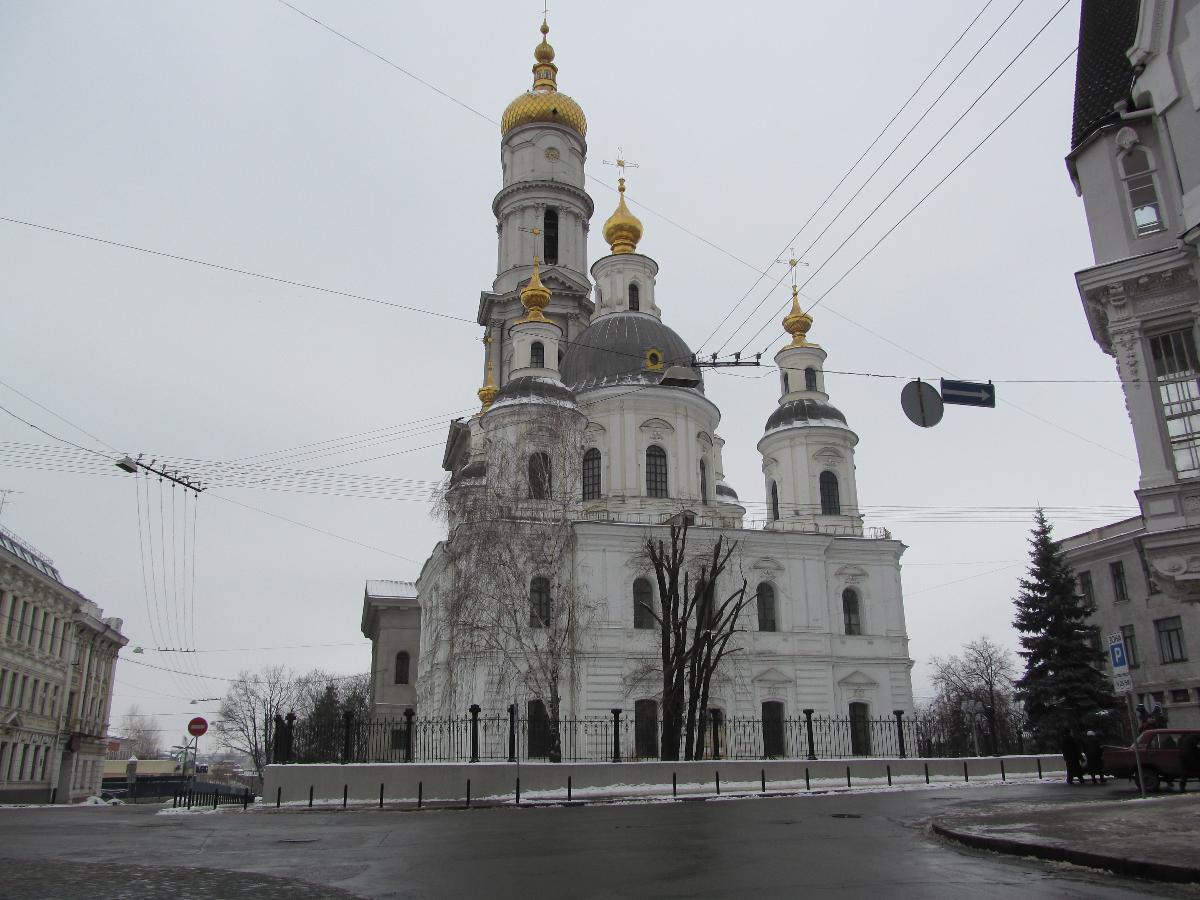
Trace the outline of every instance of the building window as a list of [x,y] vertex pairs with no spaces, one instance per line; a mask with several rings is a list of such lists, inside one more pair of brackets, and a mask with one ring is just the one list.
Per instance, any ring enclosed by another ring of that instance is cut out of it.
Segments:
[[839,486],[837,476],[831,471],[826,470],[821,473],[819,479],[821,510],[823,515],[841,515]]
[[699,463],[700,487],[700,500],[704,503],[708,503],[708,483],[706,463],[702,458]]
[[656,623],[652,612],[653,596],[652,588],[648,579],[639,577],[633,582],[634,627],[638,629],[650,629],[655,627]]
[[1193,331],[1189,328],[1154,336],[1150,340],[1151,355],[1158,387],[1159,398],[1177,474],[1180,478],[1200,476],[1200,386],[1197,381],[1196,353]]
[[1124,642],[1127,664],[1131,669],[1139,667],[1139,660],[1135,630],[1134,624],[1120,626],[1120,632]]
[[531,498],[541,500],[549,499],[551,495],[552,483],[551,463],[549,454],[541,451],[530,456],[528,464],[528,479]]
[[543,242],[545,261],[547,265],[556,265],[558,260],[559,226],[558,214],[555,210],[549,209],[544,212],[543,227]]
[[1189,689],[1183,688],[1185,689],[1171,689],[1171,699],[1173,703],[1188,703],[1191,699]]
[[774,522],[780,519],[780,512],[779,495],[777,482],[772,481],[771,486],[771,517]]
[[1122,161],[1123,180],[1127,191],[1135,234],[1139,237],[1165,230],[1161,207],[1155,185],[1153,169],[1149,155],[1144,149],[1136,147],[1126,154]]
[[394,683],[398,685],[406,685],[410,683],[409,679],[410,657],[408,652],[402,651],[396,654],[395,661],[395,672]]
[[534,368],[545,368],[545,359],[544,346],[540,341],[536,341],[530,344],[530,366]]
[[668,498],[668,477],[666,452],[660,447],[654,444],[646,449],[646,475],[647,497]]
[[541,628],[548,627],[551,619],[552,605],[549,579],[539,576],[532,579],[530,585],[530,626],[534,628]]
[[1159,644],[1161,660],[1163,664],[1186,661],[1187,657],[1182,626],[1181,617],[1177,616],[1155,621]]
[[818,391],[817,374],[815,368],[809,367],[804,370],[805,382],[805,389],[808,391]]
[[632,311],[640,311],[640,289],[636,283],[630,283],[628,290],[628,308]]
[[601,498],[601,455],[599,449],[591,448],[583,455],[582,474],[582,499],[586,501]]
[[643,699],[635,702],[635,755],[640,758],[658,758],[658,703],[652,699]]
[[1080,592],[1084,599],[1088,609],[1095,609],[1094,590],[1092,578],[1090,571],[1079,572],[1076,578]]
[[777,631],[775,593],[771,584],[764,582],[759,584],[757,594],[757,602],[759,626],[759,631],[772,632]]
[[1120,603],[1129,601],[1124,569],[1122,561],[1114,561],[1109,566],[1114,594],[1115,602]]
[[790,378],[789,374],[786,370],[782,372],[783,386],[783,393],[790,393]]
[[784,704],[780,701],[764,701],[761,706],[762,716],[763,751],[766,758],[780,758],[786,756],[784,728]]
[[843,591],[842,598],[844,625],[844,633],[848,635],[857,635],[862,634],[860,600],[856,591],[851,588],[847,588]]

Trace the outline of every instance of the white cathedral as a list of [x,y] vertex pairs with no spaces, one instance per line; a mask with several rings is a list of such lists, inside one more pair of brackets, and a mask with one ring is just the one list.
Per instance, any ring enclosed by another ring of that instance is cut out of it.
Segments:
[[[492,202],[499,237],[497,276],[478,304],[478,321],[485,329],[481,411],[451,423],[445,451],[448,537],[436,545],[416,582],[367,581],[361,629],[373,643],[373,716],[399,719],[409,707],[420,717],[462,715],[472,703],[495,715],[514,701],[537,704],[544,698],[525,681],[522,698],[497,672],[496,657],[534,651],[558,591],[567,591],[587,608],[560,691],[562,717],[607,716],[614,709],[652,713],[661,692],[658,625],[643,611],[656,602],[657,582],[645,554],[646,539],[687,518],[690,545],[709,546],[718,534],[738,545],[727,579],[734,590],[745,579],[752,599],[740,621],[739,648],[713,683],[709,706],[727,717],[798,717],[803,709],[858,720],[914,711],[899,562],[905,546],[881,529],[865,529],[858,506],[854,458],[857,437],[825,391],[825,350],[806,339],[813,320],[796,303],[782,324],[793,340],[776,354],[780,394],[758,442],[770,519],[751,526],[735,491],[724,481],[719,409],[705,395],[702,374],[687,343],[665,321],[655,287],[658,264],[638,250],[644,227],[626,206],[622,177],[618,205],[602,230],[611,252],[587,268],[587,237],[594,203],[584,188],[586,120],[579,103],[557,90],[557,69],[544,22],[530,89],[508,104],[501,122],[502,187]],[[460,638],[446,623],[471,611],[459,602],[489,573],[450,571],[475,550],[525,588],[508,637],[497,637],[490,621],[488,646]],[[530,540],[520,523],[543,515],[548,504],[572,536],[570,542],[538,542],[559,555],[546,572],[522,571],[520,548],[505,545]],[[470,510],[488,510],[501,527],[486,532],[488,546],[462,546],[480,537],[470,526]]]

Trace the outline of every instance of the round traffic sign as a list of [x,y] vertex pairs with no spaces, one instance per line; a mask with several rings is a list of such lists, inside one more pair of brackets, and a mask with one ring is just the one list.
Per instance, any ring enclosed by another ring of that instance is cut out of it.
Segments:
[[192,736],[197,737],[204,735],[208,729],[208,722],[202,717],[194,717],[188,724],[188,731]]
[[943,416],[944,408],[941,396],[933,386],[920,380],[915,380],[906,384],[901,393],[901,405],[906,416],[915,424],[921,427],[931,427],[939,423]]

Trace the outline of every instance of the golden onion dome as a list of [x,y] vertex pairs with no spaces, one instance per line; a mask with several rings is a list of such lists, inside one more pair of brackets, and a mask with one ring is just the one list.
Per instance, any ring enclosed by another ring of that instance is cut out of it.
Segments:
[[547,23],[543,21],[541,28],[543,36],[541,43],[535,49],[535,63],[532,69],[534,77],[533,87],[513,100],[504,111],[501,121],[502,136],[522,125],[541,122],[566,125],[585,137],[587,127],[586,118],[580,105],[569,96],[558,91],[556,82],[557,68],[553,61],[555,56],[554,50],[545,37],[549,31]]
[[797,347],[818,346],[807,341],[807,333],[813,324],[813,319],[811,315],[801,310],[798,300],[798,286],[792,285],[792,304],[788,315],[781,321],[786,332],[792,335],[792,341],[785,349]]
[[617,209],[605,223],[603,232],[605,240],[609,243],[613,254],[631,253],[635,251],[643,233],[643,226],[639,219],[631,213],[624,200],[625,180],[622,176],[618,181],[619,201]]

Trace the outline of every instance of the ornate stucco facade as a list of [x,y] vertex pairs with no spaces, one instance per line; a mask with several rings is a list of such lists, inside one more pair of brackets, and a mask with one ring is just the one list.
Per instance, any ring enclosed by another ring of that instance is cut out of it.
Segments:
[[624,176],[619,179],[617,207],[602,228],[611,252],[587,266],[587,237],[594,204],[584,188],[586,120],[578,104],[558,92],[553,51],[544,39],[535,51],[534,88],[515,99],[501,120],[502,186],[493,203],[498,235],[498,273],[477,306],[484,337],[479,414],[451,423],[446,448],[448,537],[436,546],[415,584],[370,582],[364,603],[363,632],[373,641],[375,714],[395,717],[415,701],[419,715],[459,715],[472,703],[496,712],[514,701],[542,699],[495,678],[496,652],[464,651],[445,627],[451,608],[480,582],[454,572],[469,549],[473,511],[484,509],[513,526],[495,530],[496,540],[519,542],[526,521],[559,522],[571,540],[537,542],[554,546],[555,560],[530,563],[526,583],[547,566],[554,591],[571,592],[589,610],[568,683],[561,684],[564,715],[601,715],[657,698],[658,633],[637,613],[636,592],[658,590],[645,551],[646,538],[686,516],[695,547],[711,545],[718,535],[738,544],[721,588],[735,589],[745,578],[752,600],[742,620],[741,649],[719,674],[710,705],[730,716],[760,716],[767,701],[791,717],[808,708],[827,715],[886,716],[913,706],[899,561],[905,546],[880,529],[865,529],[859,509],[853,452],[859,439],[824,389],[825,351],[807,338],[813,320],[795,304],[783,324],[793,340],[777,354],[779,396],[744,399],[762,403],[765,426],[759,445],[769,514],[765,521],[752,522],[725,478],[719,408],[705,395],[702,371],[686,341],[666,323],[672,300],[656,293],[658,263],[640,250],[644,227],[626,205]]
[[116,657],[128,640],[121,634],[122,620],[105,617],[97,605],[63,583],[53,563],[13,535],[0,529],[0,801],[70,803],[100,792]]
[[1082,8],[1072,147],[1066,164],[1084,204],[1096,264],[1077,272],[1076,280],[1092,335],[1102,350],[1116,360],[1141,470],[1136,490],[1141,516],[1062,541],[1069,562],[1098,606],[1092,621],[1103,635],[1123,631],[1136,645],[1139,660],[1133,675],[1135,691],[1166,706],[1173,724],[1200,725],[1200,366],[1196,353],[1200,298],[1197,247],[1200,242],[1200,3],[1192,0],[1123,0],[1119,4],[1085,0]]

